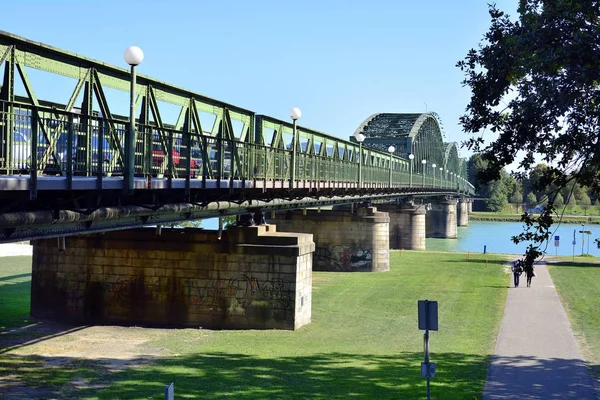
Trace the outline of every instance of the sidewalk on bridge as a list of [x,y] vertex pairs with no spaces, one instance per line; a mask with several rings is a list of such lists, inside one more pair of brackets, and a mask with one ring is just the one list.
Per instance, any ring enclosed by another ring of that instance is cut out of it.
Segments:
[[546,263],[535,266],[535,275],[531,287],[527,287],[525,275],[521,276],[520,287],[514,288],[512,284],[512,273],[510,274],[511,284],[507,299],[504,315],[484,390],[483,400],[511,399],[599,399],[597,389],[575,339],[570,323],[549,273]]

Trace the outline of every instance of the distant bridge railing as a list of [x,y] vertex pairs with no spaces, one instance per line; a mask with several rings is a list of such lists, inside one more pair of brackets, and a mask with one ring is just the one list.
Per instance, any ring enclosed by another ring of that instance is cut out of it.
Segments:
[[[291,187],[292,149],[293,126],[288,122],[260,115],[250,114],[255,140],[238,140],[225,137],[223,125],[228,123],[227,117],[210,132],[199,132],[185,125],[183,130],[152,123],[138,123],[135,150],[135,175],[149,178],[186,179],[204,182],[208,180],[232,180],[244,182],[247,187]],[[37,176],[64,176],[68,184],[77,176],[115,177],[122,176],[125,163],[125,136],[128,132],[128,119],[117,117],[110,119],[99,115],[86,116],[76,112],[65,112],[50,105],[34,107],[16,102],[0,102],[0,175],[30,175],[34,186]],[[294,188],[318,187],[323,188],[358,188],[360,168],[361,188],[380,188],[405,186],[441,188],[473,194],[473,186],[464,179],[452,175],[411,173],[409,160],[372,149],[310,129],[298,127]]]

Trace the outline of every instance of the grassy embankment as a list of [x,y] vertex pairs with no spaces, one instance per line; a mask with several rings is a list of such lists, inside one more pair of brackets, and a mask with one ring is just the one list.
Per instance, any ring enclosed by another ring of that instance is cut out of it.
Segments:
[[553,257],[553,259],[561,260],[548,265],[553,280],[563,304],[571,321],[573,328],[582,340],[584,355],[589,362],[596,378],[600,380],[600,313],[598,313],[600,306],[600,266],[596,258],[588,259],[579,259],[574,262],[568,257]]
[[[167,355],[150,364],[113,372],[99,361],[62,358],[58,364],[48,362],[48,356],[19,355],[18,350],[0,353],[0,375],[13,374],[30,386],[50,387],[78,398],[162,398],[165,384],[174,380],[177,398],[234,399],[293,398],[331,399],[336,398],[422,398],[425,393],[425,380],[420,375],[420,364],[423,359],[423,332],[417,329],[417,301],[421,299],[437,300],[439,304],[439,331],[430,335],[431,360],[438,364],[438,376],[432,380],[432,394],[437,399],[480,399],[495,340],[501,321],[509,280],[500,257],[491,255],[473,257],[466,263],[464,253],[391,252],[391,271],[384,273],[314,273],[312,313],[312,324],[297,331],[214,331],[198,329],[172,330],[140,346],[139,353],[144,354],[144,346],[161,349]],[[6,327],[26,324],[29,291],[27,286],[30,258],[0,258],[0,326]],[[75,389],[68,382],[83,378],[89,382],[100,384],[101,388]],[[27,347],[27,353],[36,354],[34,344]],[[8,300],[13,306],[5,308]]]
[[[468,215],[469,219],[475,221],[486,221],[509,222],[520,222],[522,214],[506,212],[486,212],[476,211]],[[600,224],[600,216],[596,215],[562,215],[562,223],[589,224]],[[558,221],[558,217],[555,217],[555,221]]]

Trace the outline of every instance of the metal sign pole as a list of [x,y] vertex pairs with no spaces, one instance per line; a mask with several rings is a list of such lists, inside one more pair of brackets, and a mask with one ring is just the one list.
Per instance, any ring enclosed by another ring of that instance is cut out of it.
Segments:
[[429,344],[429,330],[438,330],[438,305],[437,301],[421,300],[418,303],[418,326],[420,330],[424,330],[424,361],[421,365],[421,376],[426,378],[427,400],[430,400],[430,389],[431,377],[436,377],[436,364],[431,362],[430,363]]
[[576,239],[576,230],[574,229],[572,245],[573,245],[573,262],[574,260],[575,253]]
[[430,365],[429,356],[429,330],[426,330],[424,334],[424,360],[426,367],[427,372],[426,375],[426,388],[427,400],[430,400],[430,382],[429,363]]

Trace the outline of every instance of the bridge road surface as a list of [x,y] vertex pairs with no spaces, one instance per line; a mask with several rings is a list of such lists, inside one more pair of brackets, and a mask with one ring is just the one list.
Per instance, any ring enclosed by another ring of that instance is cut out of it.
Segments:
[[488,400],[522,399],[526,400],[535,399],[545,400],[552,399],[599,399],[594,382],[578,347],[569,321],[545,264],[536,265],[531,287],[526,286],[525,273],[521,277],[519,288],[513,288],[511,272],[511,285],[508,295],[504,315],[484,390],[483,399]]

